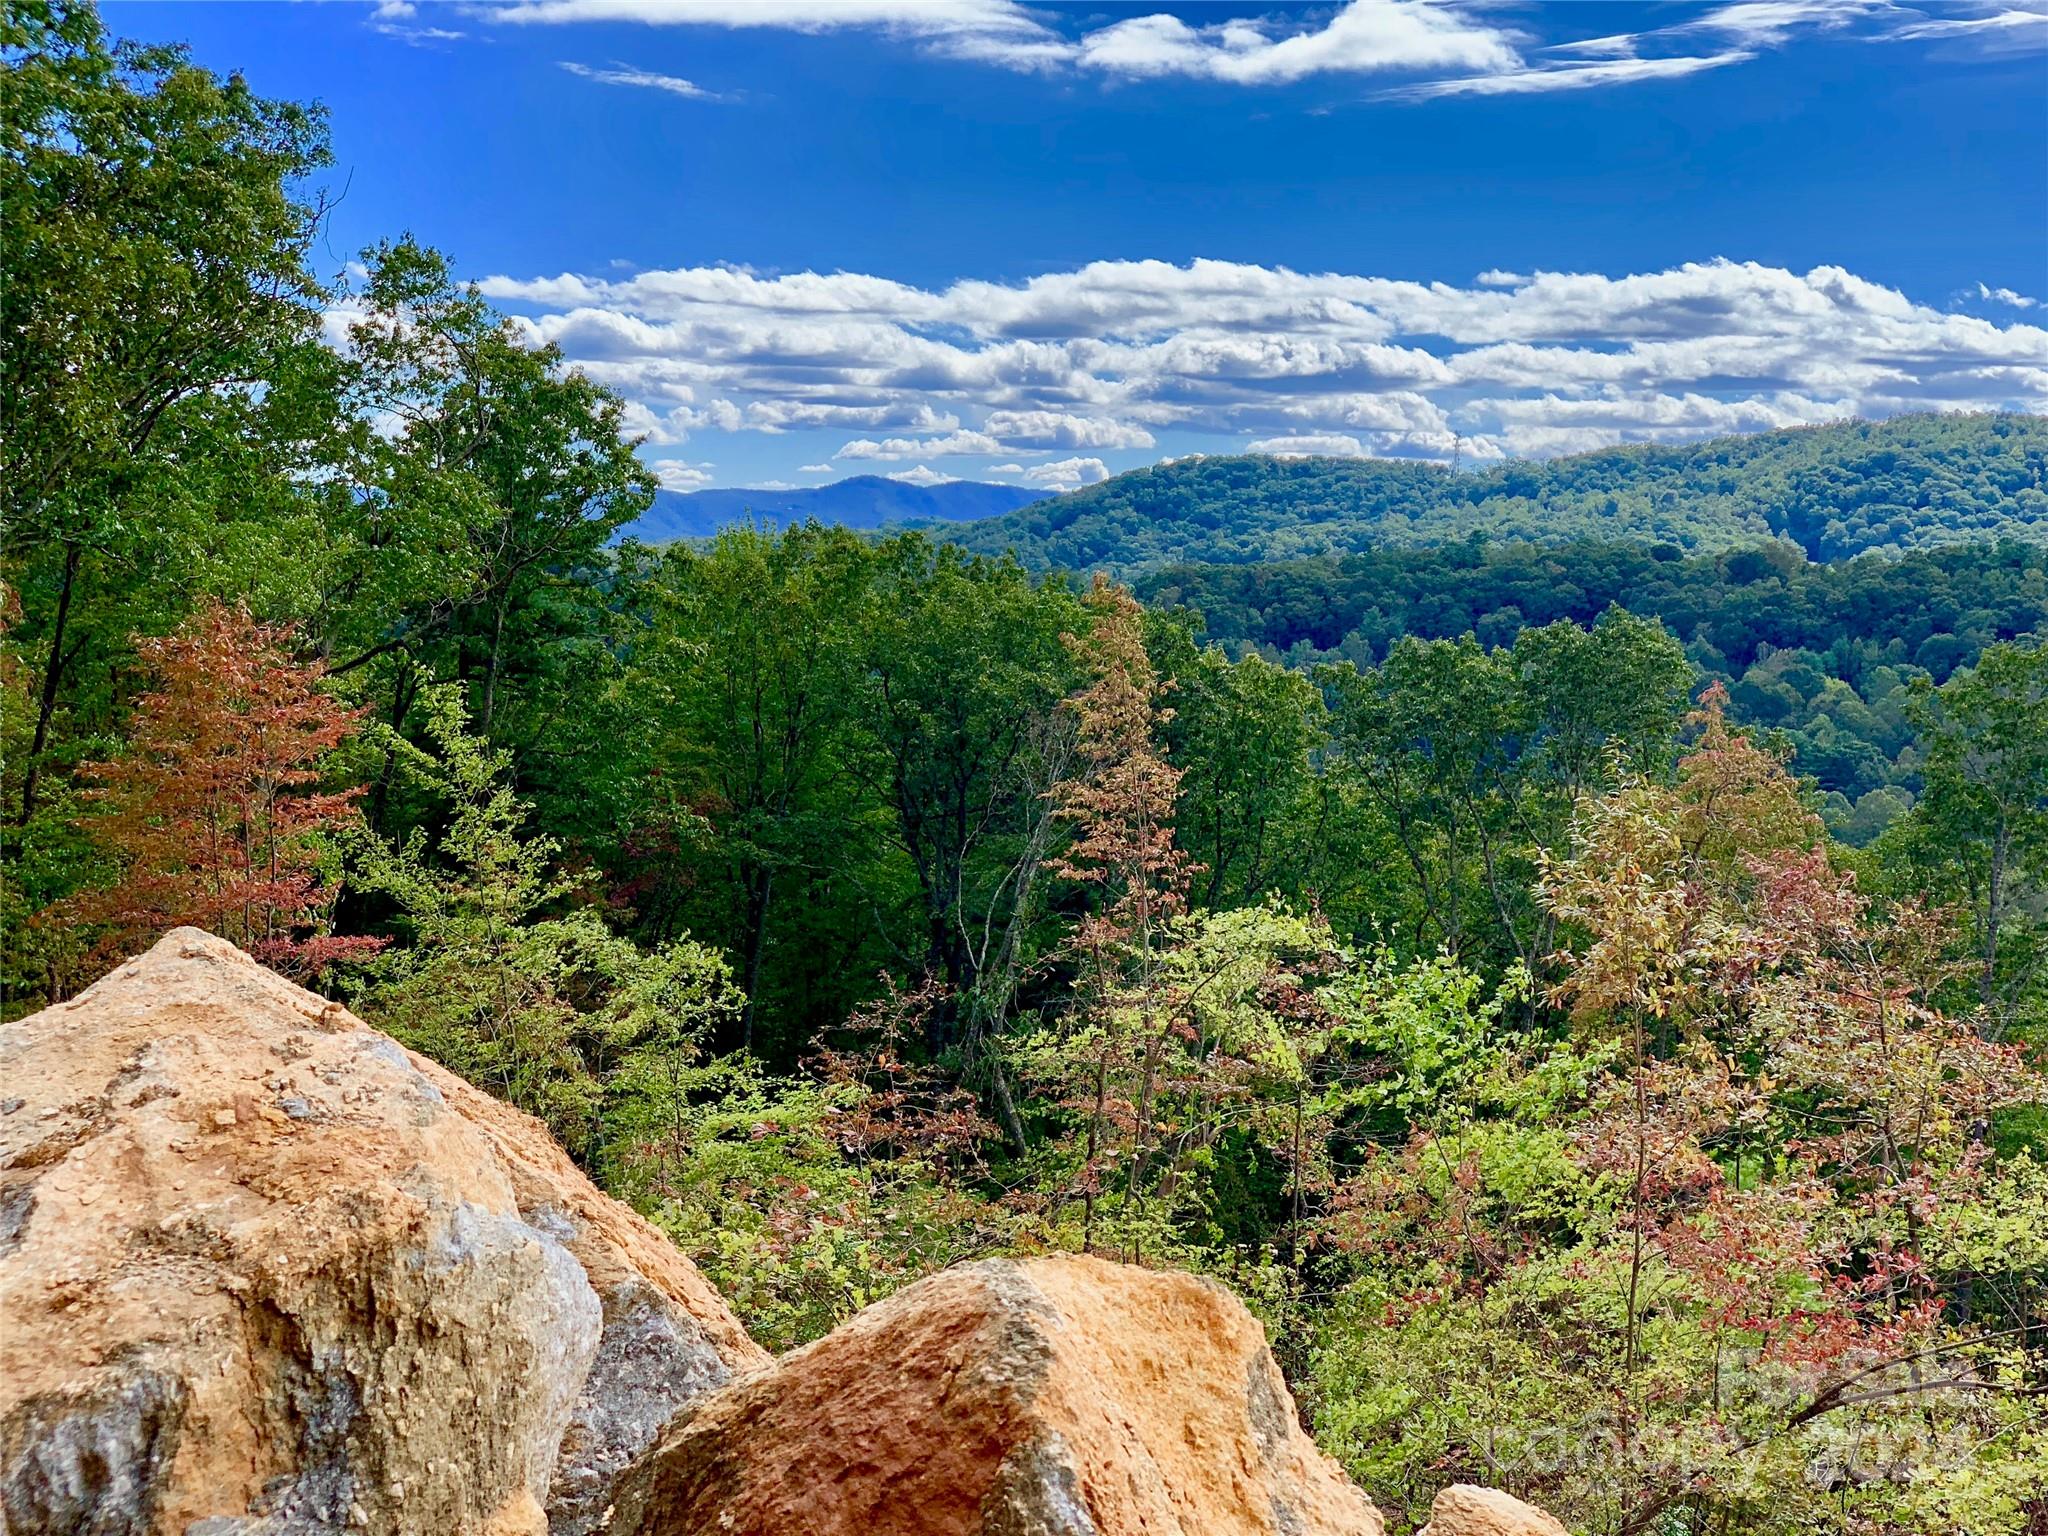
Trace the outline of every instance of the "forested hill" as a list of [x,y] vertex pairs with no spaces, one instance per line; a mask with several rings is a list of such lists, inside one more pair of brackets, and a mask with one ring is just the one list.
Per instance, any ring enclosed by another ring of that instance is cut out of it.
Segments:
[[1557,543],[1587,538],[1672,545],[1677,552],[1715,552],[1780,537],[1797,542],[1812,560],[1835,560],[1869,552],[1897,553],[1999,535],[2048,543],[2048,416],[1987,414],[1903,417],[1732,437],[1683,446],[1636,446],[1547,461],[1516,461],[1469,473],[1398,461],[1233,456],[1190,459],[1139,470],[948,534],[975,551],[1013,550],[1032,568],[1103,569],[1127,575],[1178,562],[1248,563],[1357,552],[1386,545],[1441,545],[1475,536]]
[[963,480],[924,486],[868,474],[814,487],[709,489],[695,492],[658,491],[651,507],[620,533],[650,543],[712,535],[731,525],[750,522],[765,527],[783,527],[809,520],[861,530],[908,521],[944,523],[994,518],[1045,497],[1048,493],[1032,488]]

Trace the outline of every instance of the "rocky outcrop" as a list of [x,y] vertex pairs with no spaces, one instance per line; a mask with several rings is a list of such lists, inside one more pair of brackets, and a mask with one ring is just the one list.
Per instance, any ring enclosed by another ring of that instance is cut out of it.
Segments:
[[629,1534],[717,1532],[724,1536],[1334,1536],[1378,1536],[1383,1526],[1375,1509],[1306,1438],[1258,1322],[1218,1284],[1071,1255],[1028,1262],[990,1261],[947,1272],[906,1289],[773,1367],[698,1401],[618,1483],[613,1530]]
[[1467,1484],[1454,1484],[1438,1492],[1433,1501],[1430,1521],[1417,1536],[1571,1536],[1566,1527],[1540,1509],[1503,1492]]
[[177,1532],[197,1536],[274,1536],[319,1531],[578,1533],[599,1528],[617,1475],[687,1403],[769,1360],[664,1236],[589,1184],[538,1126],[205,933],[183,929],[71,1001],[0,1030],[0,1504],[0,1527],[23,1533]]
[[[591,1186],[540,1127],[209,935],[183,928],[72,1001],[0,1029],[0,1536],[471,1536],[1381,1536],[1380,1515],[1306,1437],[1257,1321],[1218,1284],[1076,1256],[973,1264],[914,1285],[777,1363],[752,1343],[705,1281],[656,1229]],[[1439,1495],[1427,1536],[1566,1536],[1554,1520],[1506,1496],[1458,1486]]]

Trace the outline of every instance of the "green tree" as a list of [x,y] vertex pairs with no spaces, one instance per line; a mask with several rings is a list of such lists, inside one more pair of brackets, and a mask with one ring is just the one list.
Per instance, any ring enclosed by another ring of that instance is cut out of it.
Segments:
[[1321,747],[1328,724],[1324,699],[1305,676],[1251,654],[1233,663],[1218,647],[1198,648],[1176,627],[1168,644],[1156,646],[1158,667],[1172,680],[1172,716],[1164,732],[1171,758],[1184,766],[1177,821],[1181,843],[1206,867],[1194,886],[1199,905],[1214,909],[1258,900],[1275,889],[1297,897],[1314,887],[1321,872],[1315,821],[1319,802],[1311,756]]
[[250,393],[271,378],[279,355],[312,347],[323,290],[306,263],[322,208],[301,187],[328,159],[324,123],[317,110],[258,97],[237,75],[224,81],[192,64],[182,49],[110,42],[90,5],[14,0],[0,19],[0,261],[0,384],[8,403],[8,429],[0,449],[0,515],[10,576],[22,597],[22,622],[11,642],[34,670],[16,821],[33,818],[55,724],[70,680],[120,656],[143,617],[122,600],[160,566],[162,530],[142,505],[153,487],[179,470],[167,448],[193,416],[245,415],[261,408]]
[[[414,555],[449,561],[440,590],[388,617],[386,633],[334,666],[343,674],[385,655],[468,687],[478,729],[531,755],[571,667],[565,655],[587,656],[577,642],[595,628],[596,568],[610,537],[652,503],[654,477],[636,460],[619,398],[566,366],[554,346],[529,346],[512,321],[492,311],[472,285],[457,284],[440,254],[407,239],[383,244],[367,255],[368,276],[349,335],[358,411],[391,424],[365,441],[363,513],[377,518],[383,539],[428,540]],[[508,694],[529,691],[517,724],[504,720]]]
[[962,1009],[1015,916],[1029,912],[1034,873],[1045,852],[1052,770],[1063,750],[1055,714],[1076,673],[1061,636],[1086,629],[1077,599],[1062,583],[1035,581],[1013,562],[972,558],[911,533],[883,544],[866,612],[853,709],[872,750],[857,759],[857,769],[890,813],[892,837],[911,867],[922,932],[912,962],[945,982],[950,1001],[932,1013],[931,1043],[940,1049],[958,1042],[962,1020],[983,1017]]
[[1923,732],[1925,791],[1914,811],[1915,833],[1942,852],[1966,898],[1976,935],[1978,1000],[1984,1008],[2009,1016],[2038,979],[2041,960],[2037,918],[2016,956],[2007,952],[2012,932],[2038,905],[2048,874],[2048,645],[1992,645],[1973,667],[1959,672],[1938,689],[1922,688],[1915,713]]
[[570,1150],[588,1155],[603,1144],[606,1079],[622,1064],[645,1076],[650,1052],[687,1052],[739,1010],[740,1000],[721,960],[685,938],[645,953],[614,933],[582,898],[588,881],[557,868],[558,845],[526,830],[527,810],[505,782],[509,756],[469,733],[459,689],[446,684],[426,691],[423,704],[433,755],[405,748],[405,762],[445,807],[446,825],[435,839],[416,831],[397,847],[367,836],[358,847],[359,884],[394,904],[400,941],[363,966],[354,992],[363,1016],[493,1093],[542,1117]]
[[[672,548],[652,578],[658,597],[654,630],[638,648],[631,675],[644,709],[661,717],[653,760],[706,820],[715,883],[716,928],[736,958],[747,1002],[740,1043],[752,1048],[771,947],[785,931],[778,904],[822,874],[844,870],[867,837],[855,784],[855,755],[866,749],[855,735],[849,709],[858,684],[858,646],[874,556],[867,545],[847,532],[809,525],[776,536],[733,528],[700,553]],[[848,924],[864,924],[864,913],[841,911]]]

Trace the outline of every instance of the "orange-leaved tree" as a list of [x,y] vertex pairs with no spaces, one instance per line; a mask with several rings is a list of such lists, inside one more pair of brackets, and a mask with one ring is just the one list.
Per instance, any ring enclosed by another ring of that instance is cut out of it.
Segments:
[[[1067,947],[1080,966],[1082,1036],[1073,1042],[1092,1062],[1093,1079],[1086,1091],[1087,1136],[1081,1185],[1084,1208],[1083,1247],[1093,1248],[1097,1201],[1112,1152],[1109,1132],[1127,1126],[1132,1146],[1124,1183],[1126,1213],[1142,1196],[1155,1091],[1168,1036],[1179,1024],[1161,970],[1172,921],[1184,911],[1193,864],[1175,842],[1174,818],[1181,772],[1167,762],[1154,737],[1172,713],[1160,703],[1165,691],[1144,646],[1142,609],[1128,591],[1098,575],[1086,602],[1094,621],[1089,634],[1066,640],[1093,680],[1067,702],[1078,722],[1076,753],[1082,771],[1054,791],[1059,815],[1074,825],[1075,838],[1055,867],[1058,874],[1100,891],[1100,904],[1078,922]],[[1118,1078],[1132,1078],[1127,1094],[1117,1092]]]
[[175,634],[137,640],[138,650],[157,685],[138,699],[125,754],[86,766],[89,833],[123,870],[116,884],[78,897],[63,915],[103,930],[92,963],[98,970],[176,925],[200,926],[233,941],[267,964],[297,978],[313,978],[337,959],[373,951],[381,940],[333,936],[330,919],[339,890],[322,836],[355,821],[361,789],[321,790],[321,761],[356,731],[360,715],[324,691],[322,664],[297,658],[293,627],[259,623],[244,607],[208,602]]

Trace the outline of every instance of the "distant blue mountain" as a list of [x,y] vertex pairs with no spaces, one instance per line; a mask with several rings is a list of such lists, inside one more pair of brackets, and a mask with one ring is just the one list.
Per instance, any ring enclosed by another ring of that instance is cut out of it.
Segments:
[[620,533],[650,543],[709,536],[728,526],[749,521],[777,528],[810,519],[864,531],[892,523],[924,521],[961,522],[1003,515],[1054,493],[1043,490],[963,480],[922,487],[879,476],[857,476],[822,486],[780,490],[752,489],[712,489],[693,492],[660,491],[648,512]]

